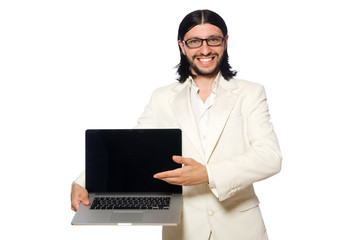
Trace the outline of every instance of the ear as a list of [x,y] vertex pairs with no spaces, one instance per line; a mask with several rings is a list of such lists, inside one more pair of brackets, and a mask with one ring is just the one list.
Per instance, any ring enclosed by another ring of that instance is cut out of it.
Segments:
[[226,35],[224,38],[224,42],[225,50],[227,48],[227,44],[228,38],[230,36]]
[[178,40],[178,43],[181,50],[184,55],[186,56],[185,48],[185,44],[180,40]]

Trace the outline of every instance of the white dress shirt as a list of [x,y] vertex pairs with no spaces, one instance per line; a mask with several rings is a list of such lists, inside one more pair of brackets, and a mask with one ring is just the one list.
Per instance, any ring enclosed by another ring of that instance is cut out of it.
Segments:
[[[213,106],[216,96],[216,92],[219,80],[219,74],[214,81],[212,87],[212,91],[204,103],[198,93],[199,89],[196,84],[192,78],[190,78],[191,83],[192,81],[190,95],[191,106],[196,124],[199,132],[199,135],[202,145],[204,152],[206,148],[207,139],[207,135],[209,116],[209,109]],[[209,186],[212,188],[216,188],[214,181],[207,165],[205,165],[207,170],[209,182]]]

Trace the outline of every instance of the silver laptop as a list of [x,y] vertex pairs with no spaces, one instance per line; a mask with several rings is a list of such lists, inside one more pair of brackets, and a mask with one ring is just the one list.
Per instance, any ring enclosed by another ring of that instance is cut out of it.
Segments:
[[72,221],[72,225],[177,225],[180,220],[182,200],[182,187],[169,184],[163,181],[153,178],[153,174],[181,167],[181,165],[176,163],[172,160],[172,155],[182,155],[181,148],[181,129],[175,129],[104,129],[100,130],[92,129],[86,131],[86,188],[89,192],[90,206],[80,205]]

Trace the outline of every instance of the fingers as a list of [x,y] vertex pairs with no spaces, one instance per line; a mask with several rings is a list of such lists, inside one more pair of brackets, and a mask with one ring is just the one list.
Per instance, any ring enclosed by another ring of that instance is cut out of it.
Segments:
[[163,180],[164,178],[179,177],[180,175],[180,169],[174,169],[176,170],[167,171],[158,173],[154,175],[154,179],[155,178]]
[[[167,182],[171,184],[186,186],[187,185],[194,185],[199,184],[205,182],[204,175],[204,170],[205,166],[191,158],[183,158],[185,157],[175,155],[172,158],[176,163],[183,164],[183,167],[174,170],[162,172],[155,174],[154,178]],[[207,178],[207,173],[206,176]]]
[[[180,177],[182,171],[181,169],[183,168],[179,168],[173,170],[161,172],[154,175],[154,179],[155,178],[163,180],[166,178]],[[194,159],[189,158],[185,158],[181,156],[174,155],[172,158],[176,163],[183,164],[184,166],[191,165],[197,161],[192,160]]]
[[87,206],[88,205],[90,204],[90,201],[88,197],[88,191],[84,188],[77,184],[74,184],[72,188],[71,197],[71,208],[73,211],[77,211],[80,204],[81,203],[82,203]]
[[175,161],[177,163],[187,165],[192,164],[192,159],[188,158],[185,158],[181,156],[174,155],[172,158],[174,162]]
[[176,185],[187,186],[200,184],[208,182],[208,177],[206,167],[202,164],[198,162],[191,158],[185,158],[181,156],[173,156],[172,159],[177,163],[183,164],[182,167],[174,170],[162,172],[155,174],[154,178]]
[[158,173],[154,175],[154,178],[164,181],[170,184],[178,185],[182,185],[183,183],[181,177],[180,179],[181,175],[178,173],[178,169],[176,169],[176,170],[164,172]]
[[90,201],[88,197],[87,196],[79,195],[72,199],[71,204],[71,208],[73,211],[77,211],[79,206],[81,203],[86,206],[88,206],[90,203]]
[[84,195],[80,195],[79,199],[81,203],[82,203],[87,206],[90,204],[90,201],[88,197],[88,194]]
[[163,178],[159,180],[162,180],[170,184],[183,186],[184,184],[185,183],[181,181],[180,178],[176,177],[171,177],[167,178]]
[[181,163],[180,160],[181,162],[182,158],[181,156],[174,156],[172,157],[173,161],[175,161],[177,163]]

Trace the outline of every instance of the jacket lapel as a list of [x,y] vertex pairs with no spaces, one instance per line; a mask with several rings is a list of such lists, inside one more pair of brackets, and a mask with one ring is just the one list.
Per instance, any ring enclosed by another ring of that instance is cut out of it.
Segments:
[[225,125],[236,102],[238,95],[232,92],[239,87],[231,80],[227,81],[221,76],[217,91],[215,101],[213,106],[210,110],[207,138],[207,145],[205,151],[205,159],[207,164],[217,143],[224,129]]
[[197,127],[194,118],[191,107],[190,98],[190,87],[188,79],[184,84],[176,86],[173,90],[176,94],[172,102],[170,103],[175,115],[178,122],[182,130],[183,134],[185,134],[189,139],[198,151],[199,155],[202,157],[202,161],[204,161],[204,154]]

